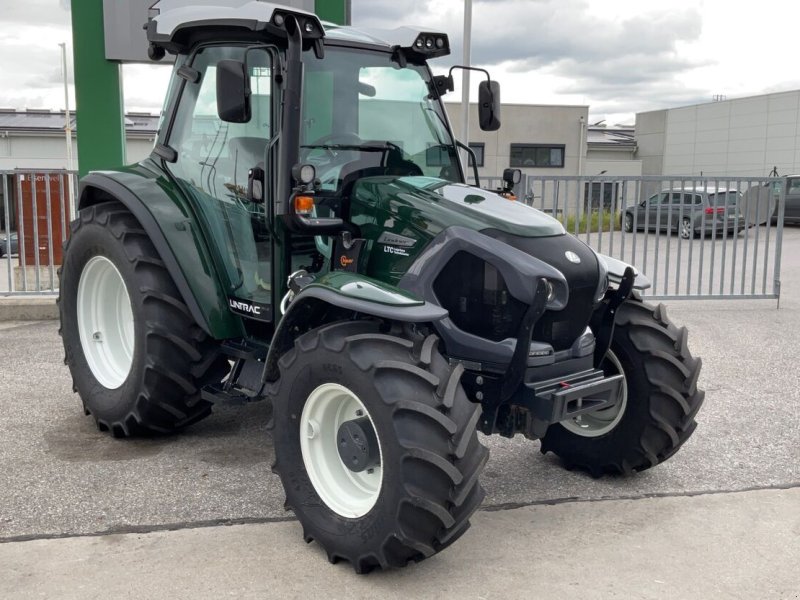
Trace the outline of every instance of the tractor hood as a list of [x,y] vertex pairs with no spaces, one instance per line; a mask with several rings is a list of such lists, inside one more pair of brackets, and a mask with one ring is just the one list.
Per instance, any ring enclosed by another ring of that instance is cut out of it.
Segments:
[[560,222],[540,211],[519,202],[508,200],[493,192],[433,177],[402,177],[382,176],[366,178],[358,182],[354,191],[354,212],[364,211],[364,216],[374,211],[375,224],[385,229],[388,225],[398,233],[413,228],[419,237],[433,237],[448,226],[460,226],[479,231],[490,229],[525,237],[540,237],[561,235],[566,232]]

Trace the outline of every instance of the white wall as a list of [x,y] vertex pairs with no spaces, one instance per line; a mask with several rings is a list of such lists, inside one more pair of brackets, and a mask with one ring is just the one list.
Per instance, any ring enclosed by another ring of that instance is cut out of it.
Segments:
[[[552,144],[565,146],[564,168],[522,168],[524,174],[541,176],[554,175],[577,175],[579,164],[586,155],[586,138],[584,133],[581,145],[581,116],[585,124],[588,118],[588,106],[527,105],[515,104],[503,104],[501,111],[501,128],[495,132],[483,132],[478,125],[477,104],[470,104],[470,128],[469,143],[484,143],[484,166],[478,170],[482,176],[490,176],[501,175],[504,169],[510,167],[510,147],[511,143]],[[461,104],[446,103],[446,109],[455,134],[459,139],[461,135]]]
[[[636,139],[640,149],[636,157],[644,160],[644,174],[726,176],[768,176],[775,166],[781,176],[800,172],[800,90],[793,91],[691,106],[637,115]],[[663,133],[662,168],[658,170],[658,113],[665,113]]]
[[642,160],[624,160],[593,159],[586,160],[584,174],[588,176],[595,175],[605,171],[602,177],[606,177],[614,175],[625,176],[638,176],[642,175]]
[[[27,169],[67,169],[65,137],[60,136],[27,134],[29,135],[14,135],[0,138],[0,170]],[[128,137],[126,143],[127,163],[136,162],[149,155],[154,144],[154,140]],[[74,166],[77,167],[77,143],[73,139],[73,148]]]
[[663,171],[665,137],[666,133],[667,111],[662,110],[640,113],[636,114],[635,132],[634,136],[637,144],[636,159],[642,160],[642,175],[661,175]]

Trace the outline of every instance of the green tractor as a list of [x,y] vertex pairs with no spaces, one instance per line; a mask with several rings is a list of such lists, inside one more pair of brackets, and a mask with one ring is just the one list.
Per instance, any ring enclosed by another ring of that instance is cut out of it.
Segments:
[[[307,542],[317,540],[332,561],[348,560],[357,572],[406,565],[437,553],[462,536],[485,495],[478,478],[489,456],[477,433],[540,439],[542,452],[552,451],[568,466],[596,475],[646,470],[670,457],[691,435],[704,394],[696,387],[701,362],[689,354],[686,331],[670,323],[663,308],[644,304],[638,291],[649,284],[634,268],[599,254],[566,232],[558,220],[478,186],[467,185],[465,169],[441,99],[452,87],[452,76],[432,76],[427,61],[450,53],[447,35],[409,29],[374,31],[323,24],[314,14],[253,0],[234,9],[211,6],[169,9],[166,0],[156,5],[147,27],[151,58],[175,54],[174,70],[153,155],[136,165],[85,176],[61,274],[60,317],[66,360],[87,415],[116,437],[173,433],[208,416],[215,402],[269,400],[273,406],[274,465]],[[489,131],[499,128],[499,86],[487,76],[480,86],[480,125]]]

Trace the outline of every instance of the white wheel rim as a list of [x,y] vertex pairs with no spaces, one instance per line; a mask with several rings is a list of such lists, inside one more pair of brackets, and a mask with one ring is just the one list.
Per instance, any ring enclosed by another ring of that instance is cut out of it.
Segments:
[[[334,512],[347,518],[358,518],[368,513],[376,503],[381,491],[383,458],[380,441],[371,415],[359,398],[347,388],[339,384],[327,383],[316,388],[308,397],[300,419],[300,443],[302,456],[307,473],[315,490],[325,504]],[[352,472],[341,460],[337,445],[337,434],[343,422],[368,416],[378,441],[380,464],[371,469],[360,472]]]
[[98,255],[89,260],[82,270],[78,286],[77,301],[77,320],[79,335],[85,358],[92,373],[100,384],[109,389],[118,389],[129,375],[133,358],[134,342],[134,324],[131,303],[124,281],[118,269],[108,258]]
[[[597,437],[607,434],[615,428],[623,417],[627,404],[628,396],[627,383],[624,376],[616,405],[610,407],[562,421],[561,425],[570,432],[583,437]],[[609,350],[606,357],[619,374],[624,374],[621,364],[616,356]]]

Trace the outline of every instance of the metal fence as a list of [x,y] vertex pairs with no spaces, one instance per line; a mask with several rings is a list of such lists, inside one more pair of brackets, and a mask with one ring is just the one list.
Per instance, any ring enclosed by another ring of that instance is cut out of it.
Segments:
[[738,298],[778,300],[780,295],[780,270],[786,188],[786,178],[718,177],[639,177],[585,176],[529,177],[516,193],[523,201],[558,218],[569,232],[581,238],[598,251],[635,265],[652,280],[652,287],[646,294],[653,299],[729,299]]
[[[647,295],[652,298],[724,298],[779,299],[781,254],[786,188],[785,178],[716,177],[718,178],[574,176],[543,177],[527,176],[515,187],[519,200],[557,217],[567,229],[601,252],[637,266],[653,281]],[[20,170],[0,172],[0,294],[56,293],[63,242],[67,239],[77,185],[77,174],[65,171]],[[483,186],[493,189],[502,185],[500,177],[482,179]]]
[[73,218],[77,183],[77,173],[61,170],[17,170],[13,171],[0,171],[0,295],[33,294],[52,294],[58,291],[58,269],[61,265],[63,245],[69,234],[69,222]]

